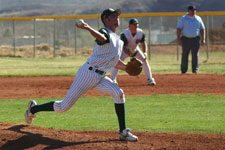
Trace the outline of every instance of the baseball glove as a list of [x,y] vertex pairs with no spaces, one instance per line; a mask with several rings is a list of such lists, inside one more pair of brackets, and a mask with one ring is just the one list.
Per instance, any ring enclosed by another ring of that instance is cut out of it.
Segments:
[[141,73],[142,69],[142,62],[139,60],[135,58],[131,58],[130,60],[126,65],[126,69],[125,70],[129,75],[133,76],[137,76]]

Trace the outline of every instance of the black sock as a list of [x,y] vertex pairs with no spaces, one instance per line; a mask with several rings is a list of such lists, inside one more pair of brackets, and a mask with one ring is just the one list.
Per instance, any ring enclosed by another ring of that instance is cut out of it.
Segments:
[[125,104],[124,103],[122,104],[115,104],[115,110],[118,118],[120,131],[121,132],[125,129],[126,129],[125,114]]
[[53,100],[52,102],[50,102],[38,105],[33,106],[30,111],[31,111],[32,114],[34,114],[40,111],[54,111],[54,106],[53,108],[54,102]]

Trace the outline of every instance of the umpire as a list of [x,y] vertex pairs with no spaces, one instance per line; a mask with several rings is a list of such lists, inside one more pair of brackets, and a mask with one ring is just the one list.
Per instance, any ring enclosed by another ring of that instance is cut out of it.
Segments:
[[[201,17],[196,15],[196,7],[194,6],[189,6],[188,9],[188,13],[184,16],[181,17],[177,25],[177,43],[182,46],[182,52],[181,69],[181,73],[183,74],[187,72],[188,68],[188,57],[191,50],[192,56],[192,73],[198,73],[199,69],[198,62],[199,56],[200,40],[203,45],[205,42],[205,27]],[[201,39],[200,37],[201,34]]]

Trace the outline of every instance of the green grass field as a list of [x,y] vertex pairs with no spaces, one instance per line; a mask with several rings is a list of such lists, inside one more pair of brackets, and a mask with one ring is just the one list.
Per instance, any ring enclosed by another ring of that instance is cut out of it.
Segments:
[[[126,110],[127,126],[131,128],[135,131],[168,132],[215,133],[225,133],[225,126],[224,128],[225,120],[225,95],[220,96],[206,95],[154,95],[150,96],[126,97]],[[117,119],[114,108],[113,98],[109,97],[81,97],[78,101],[69,111],[64,113],[48,112],[41,112],[37,114],[37,118],[33,121],[32,125],[58,129],[75,130],[117,130],[118,126]],[[16,100],[0,100],[1,103],[0,108],[0,118],[1,122],[18,123],[25,123],[24,114],[29,99],[18,99]],[[55,99],[53,98],[41,98],[36,100],[39,103],[43,103]]]
[[[222,133],[225,133],[225,95],[219,95],[221,96],[196,94],[194,95],[158,95],[131,97],[126,97],[126,110],[127,126],[136,131],[179,132]],[[64,113],[42,112],[37,114],[37,118],[32,125],[52,128],[70,130],[119,130],[112,97],[81,97],[75,105],[69,111]],[[75,75],[80,66],[85,62],[87,58],[69,58],[53,59],[11,58],[2,57],[0,60],[0,76],[34,76],[69,75]],[[25,123],[24,118],[24,113],[27,107],[28,99],[17,99],[15,100],[0,100],[0,122],[19,123]],[[176,61],[176,55],[168,54],[152,54],[152,58],[149,62],[153,73],[180,73],[180,60]],[[225,52],[215,52],[210,54],[210,58],[206,63],[205,60],[206,56],[201,55],[200,60],[200,73],[210,73],[225,74]],[[56,98],[41,98],[37,99],[37,103],[45,103]],[[125,74],[124,72],[120,72],[121,74]],[[191,68],[190,63],[189,64],[189,68]]]
[[[44,76],[53,75],[75,75],[80,66],[85,62],[87,58],[64,58],[56,59],[24,58],[2,57],[0,60],[0,76],[41,76],[46,75]],[[149,62],[153,73],[180,73],[180,61],[181,60],[177,61],[176,54],[152,54],[152,58]],[[210,54],[210,59],[205,63],[206,57],[204,54],[200,55],[199,62],[200,73],[214,73],[225,74],[225,52],[214,52]],[[191,66],[191,61],[189,64],[189,73]],[[125,74],[125,72],[121,71],[120,74]]]

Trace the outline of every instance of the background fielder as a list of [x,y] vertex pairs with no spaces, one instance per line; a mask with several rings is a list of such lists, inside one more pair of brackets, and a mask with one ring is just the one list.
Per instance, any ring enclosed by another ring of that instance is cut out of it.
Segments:
[[75,25],[80,28],[89,31],[92,36],[96,38],[96,40],[92,55],[87,61],[78,71],[74,80],[64,100],[58,101],[54,101],[38,105],[34,100],[30,101],[28,105],[28,108],[25,114],[25,118],[27,123],[31,123],[33,118],[35,117],[35,113],[42,111],[49,111],[64,112],[68,110],[72,107],[82,94],[84,94],[88,90],[93,88],[114,97],[115,109],[118,118],[119,124],[119,136],[121,140],[132,141],[137,141],[139,138],[129,132],[131,130],[126,128],[125,115],[125,98],[123,90],[109,78],[110,77],[105,76],[106,72],[111,71],[112,68],[116,66],[117,68],[122,70],[126,70],[126,65],[121,61],[119,59],[122,51],[123,43],[115,32],[119,24],[119,16],[121,12],[119,9],[115,10],[110,8],[103,11],[101,15],[101,19],[105,27],[97,31],[84,22]]
[[[139,24],[138,20],[135,18],[134,18],[129,21],[129,28],[124,30],[121,35],[121,40],[125,41],[124,42],[124,45],[122,54],[120,58],[123,62],[127,57],[133,57],[138,59],[142,61],[143,63],[143,69],[147,78],[148,82],[148,85],[157,85],[153,77],[152,79],[152,75],[150,66],[147,59],[147,44],[145,40],[145,35],[142,29],[138,28]],[[118,69],[113,67],[111,75],[111,79],[116,83],[117,83],[116,78],[118,74]],[[141,44],[142,52],[141,49],[139,47],[139,44]]]

